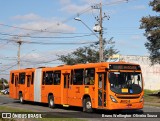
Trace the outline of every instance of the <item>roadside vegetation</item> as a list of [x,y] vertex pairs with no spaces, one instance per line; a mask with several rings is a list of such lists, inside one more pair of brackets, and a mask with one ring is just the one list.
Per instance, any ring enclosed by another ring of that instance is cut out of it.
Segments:
[[158,92],[160,92],[160,90],[153,90],[155,91],[145,89],[144,92],[144,97],[145,105],[155,106],[160,107],[160,95],[158,95]]
[[[55,116],[55,118],[48,118],[36,119],[32,118],[28,119],[2,119],[1,116],[2,118],[1,113],[0,114],[0,121],[85,121],[85,120],[73,118],[66,118]],[[26,113],[30,112],[33,113],[33,111],[29,110],[28,110],[17,108],[5,106],[0,106],[0,112],[23,112],[28,112]]]
[[[4,89],[3,88],[3,83],[1,78],[0,80],[0,90]],[[8,84],[8,81],[5,79],[3,79],[4,83]]]

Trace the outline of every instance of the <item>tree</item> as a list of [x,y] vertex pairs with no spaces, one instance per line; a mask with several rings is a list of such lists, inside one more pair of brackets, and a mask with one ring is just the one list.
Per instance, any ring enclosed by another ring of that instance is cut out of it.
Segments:
[[[146,17],[144,17],[141,19],[141,23],[140,27],[141,29],[145,29],[145,34],[144,34],[147,38],[148,41],[145,43],[145,47],[149,50],[150,55],[150,59],[152,63],[152,65],[155,64],[160,64],[160,16],[158,15],[154,16],[150,16],[150,15]],[[153,11],[160,12],[160,1],[158,0],[154,0],[148,4],[153,7]]]
[[[0,90],[4,89],[3,88],[3,82],[7,84],[8,84],[8,81],[6,79],[2,79],[1,77],[0,82]],[[2,80],[3,80],[3,81],[2,82]]]
[[[92,44],[88,46],[80,47],[71,53],[66,55],[61,55],[57,57],[59,57],[59,61],[60,60],[66,64],[71,65],[73,65],[79,63],[92,63],[99,62],[99,42]],[[104,60],[105,60],[109,59],[107,58],[114,54],[117,54],[118,52],[115,48],[114,50],[114,46],[115,42],[113,40],[112,42],[112,37],[108,43],[111,45],[109,48],[104,49]],[[105,46],[107,43],[108,42],[104,41],[104,48]]]

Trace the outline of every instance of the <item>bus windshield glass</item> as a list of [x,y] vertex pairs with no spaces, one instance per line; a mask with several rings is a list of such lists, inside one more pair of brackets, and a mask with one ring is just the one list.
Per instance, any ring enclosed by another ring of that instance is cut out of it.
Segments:
[[112,91],[118,94],[138,94],[142,92],[142,77],[140,72],[110,72],[109,75],[110,88],[111,90]]

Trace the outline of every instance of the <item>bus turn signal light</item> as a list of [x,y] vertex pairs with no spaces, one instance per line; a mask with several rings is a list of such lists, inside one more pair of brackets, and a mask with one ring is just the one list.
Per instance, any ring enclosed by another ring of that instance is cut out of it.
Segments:
[[144,96],[142,96],[140,100],[140,102],[143,102],[144,100]]

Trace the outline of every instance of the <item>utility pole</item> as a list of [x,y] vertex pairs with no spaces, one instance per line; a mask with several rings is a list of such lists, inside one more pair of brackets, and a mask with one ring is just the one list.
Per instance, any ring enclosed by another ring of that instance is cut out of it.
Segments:
[[103,20],[102,15],[102,2],[100,2],[99,9],[100,9],[99,22],[100,29],[99,34],[99,61],[102,62],[104,61],[103,52],[103,29],[102,24]]
[[18,44],[18,51],[17,55],[18,59],[18,64],[17,62],[18,66],[18,69],[20,69],[20,47],[22,43],[22,42],[19,38],[17,42]]
[[98,24],[96,24],[93,28],[93,29],[95,32],[99,32],[99,37],[86,25],[83,21],[79,18],[78,17],[74,18],[75,20],[80,21],[94,34],[97,38],[99,38],[99,62],[103,62],[104,60],[104,49],[103,45],[104,47],[103,42],[103,24],[102,26],[103,22],[103,18],[108,17],[108,21],[109,19],[109,18],[104,12],[104,17],[102,14],[102,0],[100,2],[100,3],[94,6],[91,6],[93,10],[94,9],[99,9],[100,11],[99,16],[95,17],[96,21],[97,19]]
[[103,62],[104,60],[104,55],[103,40],[103,18],[107,17],[104,12],[104,16],[102,16],[102,1],[97,5],[91,7],[94,9],[99,9],[99,13],[100,11],[99,16],[95,17],[96,21],[97,19],[98,24],[96,24],[94,28],[93,28],[95,32],[99,32],[99,62]]

